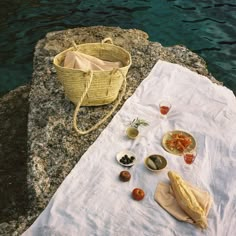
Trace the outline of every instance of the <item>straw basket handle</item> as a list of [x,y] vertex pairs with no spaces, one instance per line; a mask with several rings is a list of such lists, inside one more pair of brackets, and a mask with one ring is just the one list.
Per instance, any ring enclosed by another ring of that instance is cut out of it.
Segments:
[[[110,42],[108,43],[113,44],[114,44],[112,38],[108,37],[106,38],[101,41],[102,44]],[[74,40],[72,40],[72,44],[74,48],[74,50],[78,50],[77,44],[76,44]]]
[[104,39],[100,42],[104,43],[111,42],[109,43],[113,44],[113,42],[112,38],[108,37]]
[[83,135],[83,134],[87,134],[96,129],[108,119],[112,114],[120,103],[125,93],[126,87],[126,77],[121,70],[118,69],[117,71],[119,71],[123,77],[122,91],[121,92],[118,97],[116,102],[113,107],[106,116],[105,116],[98,122],[93,126],[90,128],[86,130],[82,130],[77,127],[77,116],[80,109],[81,103],[82,105],[83,100],[87,93],[91,84],[93,77],[93,72],[91,71],[88,72],[88,75],[91,77],[86,85],[85,90],[82,95],[78,103],[74,112],[73,119],[73,125],[78,134]]

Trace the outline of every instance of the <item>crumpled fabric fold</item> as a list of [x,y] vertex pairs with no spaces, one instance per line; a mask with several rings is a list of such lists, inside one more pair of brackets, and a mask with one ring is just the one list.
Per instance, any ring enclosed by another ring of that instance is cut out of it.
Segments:
[[107,70],[111,70],[116,69],[122,67],[122,63],[118,61],[117,62],[113,62],[102,60],[96,57],[85,54],[78,51],[68,51],[66,54],[64,61],[64,67],[74,69],[80,69],[85,71],[94,70],[103,70],[101,71]]

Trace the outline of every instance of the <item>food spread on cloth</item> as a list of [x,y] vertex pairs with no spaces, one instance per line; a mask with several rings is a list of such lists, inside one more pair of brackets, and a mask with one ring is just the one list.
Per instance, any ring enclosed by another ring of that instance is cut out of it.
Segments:
[[[170,180],[170,184],[169,188],[173,194],[173,202],[174,203],[170,204],[170,200],[169,194],[165,193],[160,187],[156,191],[154,198],[160,205],[177,219],[183,221],[193,224],[202,229],[206,229],[208,225],[207,222],[207,215],[209,211],[212,201],[211,196],[207,193],[208,197],[204,195],[204,202],[200,197],[199,197],[201,190],[192,191],[192,186],[184,180],[182,178],[179,174],[173,171],[168,171],[168,176]],[[196,148],[196,141],[193,136],[184,131],[176,130],[167,132],[163,137],[162,142],[163,147],[169,152],[177,155],[181,155],[185,150],[191,151]],[[156,154],[152,154],[145,158],[144,163],[147,168],[153,172],[157,172],[163,169],[167,166],[167,161],[163,156]],[[118,153],[117,156],[117,160],[121,165],[126,166],[132,166],[135,159],[134,154],[130,151],[125,150]],[[145,191],[140,188],[135,188],[132,192],[132,199],[139,201],[143,199],[145,195]],[[119,177],[121,181],[126,182],[130,181],[131,175],[129,171],[121,171]],[[204,207],[204,203],[208,200],[207,204],[208,208]],[[165,195],[166,197],[168,200],[165,199]]]

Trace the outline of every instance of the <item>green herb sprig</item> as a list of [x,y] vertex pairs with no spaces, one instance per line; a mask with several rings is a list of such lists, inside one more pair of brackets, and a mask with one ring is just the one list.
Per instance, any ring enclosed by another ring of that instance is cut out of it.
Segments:
[[143,119],[135,118],[137,119],[134,119],[131,123],[130,121],[130,126],[136,128],[138,128],[140,126],[147,126],[150,124],[148,122]]

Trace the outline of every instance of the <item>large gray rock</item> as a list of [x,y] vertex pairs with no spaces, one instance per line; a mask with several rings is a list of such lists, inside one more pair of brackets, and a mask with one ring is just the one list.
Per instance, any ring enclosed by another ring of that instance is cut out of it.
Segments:
[[[72,120],[75,107],[69,100],[65,98],[63,88],[58,81],[52,61],[55,55],[64,50],[72,46],[72,39],[78,44],[92,42],[98,42],[107,37],[111,37],[115,45],[123,47],[131,53],[132,59],[132,64],[127,77],[127,90],[122,102],[113,115],[119,110],[127,98],[131,96],[143,79],[147,76],[158,59],[180,64],[196,72],[206,76],[214,82],[217,82],[206,69],[206,64],[203,59],[183,46],[163,47],[160,43],[148,41],[148,36],[145,32],[134,29],[123,29],[111,27],[100,27],[92,27],[71,29],[63,31],[48,33],[45,38],[39,41],[35,49],[34,60],[34,69],[33,76],[29,98],[28,133],[28,152],[29,156],[28,167],[28,188],[30,203],[30,208],[27,218],[21,218],[17,224],[7,225],[8,232],[12,232],[14,226],[16,235],[24,231],[35,219],[45,207],[56,190],[87,149],[96,139],[112,118],[109,119],[95,131],[87,135],[79,136],[72,127]],[[111,109],[112,104],[104,106],[96,107],[82,107],[79,115],[79,126],[84,128],[92,125],[107,112]]]
[[19,87],[0,98],[0,235],[11,235],[17,226],[17,222],[19,222],[25,217],[20,217],[27,214],[28,199],[27,194],[27,184],[26,180],[27,176],[27,127],[28,105],[28,97],[30,86],[28,85]]

